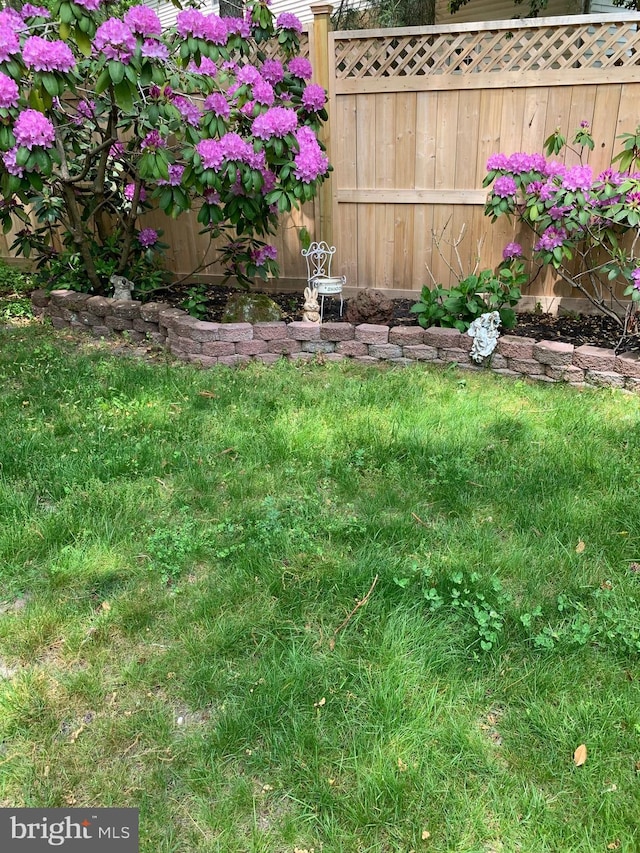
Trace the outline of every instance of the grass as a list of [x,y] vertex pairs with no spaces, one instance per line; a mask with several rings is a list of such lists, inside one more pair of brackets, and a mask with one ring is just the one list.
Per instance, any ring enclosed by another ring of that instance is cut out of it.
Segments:
[[[640,806],[640,605],[639,398],[619,393],[530,384],[453,370],[361,368],[352,364],[292,365],[209,371],[116,358],[34,326],[0,331],[0,600],[0,806],[135,806],[141,810],[141,851],[242,853],[409,851],[480,853],[637,850]],[[583,767],[574,766],[573,751],[584,742],[589,754]]]

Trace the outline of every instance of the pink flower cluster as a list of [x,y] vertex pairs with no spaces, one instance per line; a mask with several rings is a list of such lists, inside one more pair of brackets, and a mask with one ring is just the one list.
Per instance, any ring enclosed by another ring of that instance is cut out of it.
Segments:
[[289,60],[287,67],[288,71],[295,77],[302,79],[310,79],[313,73],[311,64],[305,57],[298,56]]
[[302,94],[302,105],[309,111],[319,111],[326,105],[326,93],[322,86],[315,84],[311,84],[306,86]]
[[55,129],[51,121],[38,111],[33,109],[26,109],[18,115],[13,129],[15,138],[19,146],[23,146],[31,150],[34,146],[39,147],[48,148],[52,147],[55,141]]
[[138,240],[141,245],[145,248],[149,248],[157,243],[159,236],[158,232],[152,228],[146,228],[141,230],[138,236]]
[[18,145],[1,154],[5,168],[9,174],[22,178],[24,174],[24,168],[17,165],[16,158],[18,149]]
[[129,27],[132,32],[146,37],[151,36],[160,36],[162,33],[162,24],[156,12],[152,9],[143,5],[130,7],[124,15],[124,22]]
[[261,70],[262,77],[274,87],[284,79],[284,70],[282,64],[279,60],[271,59],[266,59],[263,64]]
[[[130,202],[134,200],[133,199],[135,194],[135,188],[136,188],[134,183],[130,183],[125,186],[123,193],[124,197]],[[146,199],[146,191],[144,187],[140,187],[138,199],[142,204]]]
[[225,96],[219,92],[214,92],[205,99],[204,104],[204,109],[215,113],[216,115],[224,118],[228,118],[230,114],[231,108]]
[[169,49],[164,43],[156,39],[150,38],[145,38],[141,47],[141,55],[144,57],[158,59],[163,61],[169,59]]
[[154,150],[167,147],[167,142],[161,135],[158,130],[152,130],[143,139],[140,146],[142,150],[149,149]]
[[255,153],[251,144],[246,141],[235,132],[225,134],[219,139],[204,139],[196,145],[196,150],[201,157],[204,168],[219,171],[226,161],[233,161],[242,162],[252,165],[255,161]]
[[492,155],[488,158],[487,165],[487,171],[507,171],[515,173],[525,173],[535,171],[545,173],[545,169],[547,162],[543,155],[539,154],[530,154],[518,152],[508,156],[504,154],[500,153]]
[[50,18],[50,11],[45,7],[33,5],[27,2],[20,10],[21,17],[25,20],[32,17],[39,17],[47,19]]
[[228,38],[228,31],[225,23],[218,15],[204,15],[196,10],[188,9],[178,13],[176,23],[178,34],[184,38],[191,36],[219,45],[225,45]]
[[633,286],[636,290],[640,291],[640,268],[635,268],[631,273],[631,277],[633,281]]
[[567,232],[563,227],[549,226],[543,233],[534,247],[534,251],[553,251],[554,248],[562,246],[563,242],[567,239]]
[[577,165],[565,169],[562,180],[562,186],[571,191],[577,191],[579,190],[586,191],[591,188],[593,181],[592,168],[588,165],[583,166]]
[[252,134],[257,137],[266,140],[274,137],[281,138],[288,134],[293,132],[297,128],[298,120],[295,110],[284,107],[274,107],[257,116],[252,123]]
[[18,86],[13,79],[2,73],[0,73],[0,107],[6,109],[17,106],[19,98],[19,91]]
[[277,260],[277,251],[276,247],[269,245],[265,245],[252,252],[252,259],[256,266],[263,266],[267,260]]
[[291,30],[301,34],[302,31],[302,23],[293,13],[283,12],[276,18],[276,27],[278,28]]
[[505,261],[514,259],[515,258],[520,258],[523,254],[522,247],[519,243],[515,242],[510,242],[504,247],[502,255]]
[[101,0],[73,0],[76,4],[83,7],[88,11],[97,11],[101,4]]
[[23,49],[23,58],[25,65],[35,71],[50,71],[67,72],[73,69],[76,63],[73,55],[67,44],[60,40],[51,41],[37,36],[32,36],[26,39]]
[[177,164],[171,164],[168,166],[169,180],[160,179],[157,181],[158,185],[180,186],[182,178],[185,168],[183,165]]
[[173,100],[174,105],[180,112],[187,123],[194,127],[198,127],[200,122],[201,114],[199,109],[194,103],[184,96],[178,94]]
[[503,198],[505,198],[516,195],[517,187],[515,180],[511,177],[507,175],[503,175],[495,179],[494,186],[494,193]]
[[0,62],[4,62],[10,59],[12,55],[19,53],[20,47],[18,37],[15,30],[6,22],[0,20]]
[[136,39],[128,26],[122,21],[116,18],[109,18],[97,28],[93,44],[96,51],[101,52],[109,59],[116,60],[128,64],[136,47]]
[[307,126],[302,126],[295,133],[299,149],[294,158],[294,175],[304,183],[310,183],[328,171],[329,163],[328,158],[323,154],[313,130]]

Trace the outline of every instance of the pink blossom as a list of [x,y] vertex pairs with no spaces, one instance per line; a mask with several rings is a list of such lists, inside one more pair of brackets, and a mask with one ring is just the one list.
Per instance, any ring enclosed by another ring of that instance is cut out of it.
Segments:
[[293,109],[282,107],[273,107],[255,118],[252,125],[252,134],[262,139],[268,139],[273,137],[277,137],[281,138],[295,130],[298,124],[297,115]]
[[138,241],[144,248],[148,248],[156,244],[159,236],[157,231],[152,228],[146,228],[141,230],[138,236]]
[[328,158],[323,154],[313,130],[307,126],[302,126],[296,132],[296,138],[300,149],[294,158],[294,175],[304,183],[310,183],[327,172],[329,165]]
[[93,44],[96,51],[100,51],[109,59],[117,60],[127,64],[131,58],[136,47],[136,41],[130,29],[124,22],[114,18],[109,18],[102,24],[97,29]]
[[162,24],[156,12],[152,9],[144,5],[130,7],[124,16],[124,22],[130,29],[134,33],[144,36],[160,36],[162,33]]
[[141,143],[141,150],[149,149],[156,150],[160,148],[166,148],[167,144],[165,139],[160,135],[159,131],[154,129],[145,136]]
[[288,71],[294,76],[303,79],[310,79],[313,73],[311,64],[306,58],[300,56],[292,58],[288,63],[287,66]]
[[592,168],[588,165],[583,166],[577,165],[567,169],[562,182],[562,186],[566,189],[574,191],[583,190],[587,190],[591,188],[593,181]]
[[510,242],[504,247],[502,255],[504,260],[509,260],[522,257],[522,247],[519,243],[515,242]]
[[305,108],[310,111],[319,111],[326,105],[326,93],[322,86],[316,84],[312,84],[306,86],[302,94],[302,103]]
[[11,30],[16,33],[23,31],[26,27],[21,15],[17,11],[10,7],[0,10],[0,27],[5,26],[5,25]]
[[20,46],[17,34],[11,27],[6,24],[0,23],[0,62],[7,61],[11,55],[18,53],[20,50]]
[[636,290],[640,291],[640,267],[636,267],[631,273],[631,277],[633,280],[633,286]]
[[507,175],[503,175],[495,179],[493,188],[495,195],[504,198],[516,195],[517,186],[513,178]]
[[553,251],[554,248],[562,246],[563,242],[567,237],[567,233],[565,229],[554,226],[549,226],[543,233],[534,247],[535,251]]
[[265,245],[252,252],[252,259],[256,266],[263,266],[268,259],[277,260],[277,251],[276,247],[269,245]]
[[176,20],[176,27],[179,35],[184,38],[190,35],[196,38],[205,39],[206,25],[206,17],[200,12],[193,9],[189,9],[178,12]]
[[261,70],[262,77],[273,86],[276,85],[284,79],[284,70],[281,62],[274,59],[267,59],[263,64]]
[[[129,201],[133,201],[134,196],[136,187],[134,183],[130,183],[125,186],[123,193],[124,197]],[[140,187],[138,199],[140,203],[146,201],[146,191],[144,187]]]
[[5,152],[1,155],[5,168],[9,174],[22,178],[24,174],[24,168],[17,165],[16,160],[18,146],[14,146],[14,147]]
[[254,84],[262,79],[259,70],[251,65],[245,65],[239,69],[236,79],[239,84]]
[[211,169],[218,171],[223,163],[224,157],[219,140],[215,139],[203,139],[194,147],[201,158],[204,169]]
[[148,38],[143,41],[141,48],[141,56],[148,58],[153,58],[163,60],[167,60],[169,56],[169,49],[164,43],[156,39]]
[[21,17],[25,19],[33,17],[39,17],[47,19],[50,18],[50,12],[46,7],[36,6],[26,2],[20,11]]
[[276,27],[283,29],[293,30],[298,33],[302,33],[302,23],[293,13],[284,12],[277,16]]
[[194,127],[198,127],[201,115],[198,107],[186,97],[179,95],[174,98],[173,103],[180,112],[187,123]]
[[185,168],[183,165],[177,164],[171,164],[168,166],[169,180],[160,179],[157,181],[158,185],[163,185],[178,186],[181,184],[182,178]]
[[18,145],[26,147],[30,150],[35,146],[49,148],[53,146],[55,139],[55,129],[51,121],[38,111],[33,109],[26,109],[18,115],[14,128],[14,134]]
[[205,99],[204,104],[204,109],[214,113],[218,116],[225,118],[229,117],[231,109],[229,104],[223,94],[219,92],[214,92]]
[[508,159],[506,155],[502,153],[497,153],[490,156],[487,161],[486,167],[487,171],[493,171],[508,170]]
[[52,71],[69,72],[75,65],[75,60],[71,51],[67,44],[60,40],[49,41],[37,36],[32,36],[26,39],[23,49],[23,59],[26,66],[36,71]]
[[206,15],[205,36],[206,40],[218,45],[226,45],[229,33],[225,22],[217,15],[212,14],[207,16]]
[[198,73],[212,77],[215,77],[218,72],[217,64],[207,57],[201,57],[200,66],[196,70]]
[[241,18],[223,18],[224,22],[227,28],[228,35],[238,35],[245,39],[249,38],[251,34],[251,30],[249,22]]
[[0,107],[5,108],[5,109],[17,106],[19,98],[19,91],[18,86],[13,79],[2,73],[0,73]]
[[101,0],[73,0],[76,4],[83,7],[88,11],[97,11],[101,4]]
[[261,79],[252,85],[252,90],[255,101],[264,106],[272,106],[275,100],[275,94],[273,88],[267,81]]
[[625,179],[625,175],[609,168],[599,174],[597,180],[604,183],[609,183],[615,186],[620,185]]

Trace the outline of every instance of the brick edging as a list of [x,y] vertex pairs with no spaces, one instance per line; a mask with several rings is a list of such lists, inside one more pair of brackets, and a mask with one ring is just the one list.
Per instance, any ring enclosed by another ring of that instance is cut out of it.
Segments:
[[235,365],[253,360],[271,364],[284,356],[293,359],[314,359],[319,353],[326,362],[349,358],[362,363],[386,362],[405,365],[421,362],[444,365],[456,363],[460,368],[478,370],[489,368],[498,374],[581,386],[590,385],[640,390],[640,353],[617,354],[612,350],[585,345],[577,348],[570,344],[508,335],[502,336],[488,365],[478,365],[470,359],[471,338],[455,329],[388,326],[329,322],[319,325],[304,322],[230,323],[221,324],[197,320],[184,311],[159,302],[122,301],[65,290],[35,290],[32,295],[34,314],[50,318],[55,329],[71,328],[84,330],[99,338],[124,335],[134,342],[150,341],[165,348],[177,359],[207,367],[218,365]]

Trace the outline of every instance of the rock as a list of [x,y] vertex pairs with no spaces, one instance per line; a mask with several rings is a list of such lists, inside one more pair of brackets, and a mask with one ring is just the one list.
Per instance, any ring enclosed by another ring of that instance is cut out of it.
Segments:
[[386,325],[392,321],[394,314],[394,302],[376,289],[365,289],[354,298],[349,300],[345,315],[346,321],[355,325],[366,323]]
[[277,304],[265,294],[248,293],[233,293],[228,299],[221,319],[222,323],[232,323],[245,322],[254,324],[260,322],[273,322],[281,320],[281,311]]

